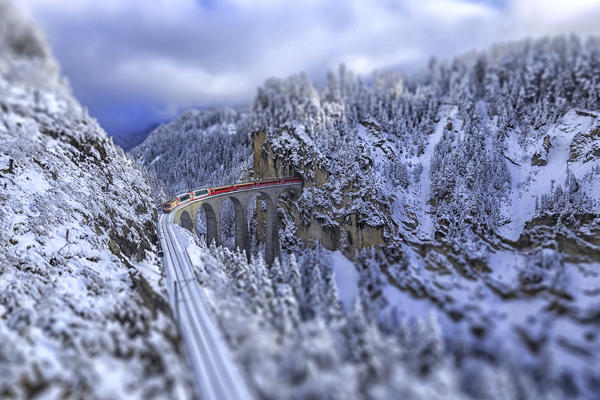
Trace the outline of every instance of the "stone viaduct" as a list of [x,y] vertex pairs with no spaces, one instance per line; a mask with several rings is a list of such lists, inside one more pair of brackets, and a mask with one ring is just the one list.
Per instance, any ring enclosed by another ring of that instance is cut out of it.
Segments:
[[249,256],[250,244],[248,229],[247,207],[249,200],[258,194],[267,204],[266,216],[265,261],[271,266],[275,258],[280,256],[277,205],[280,195],[286,191],[294,191],[298,193],[302,191],[302,183],[289,183],[265,187],[256,187],[249,189],[218,194],[194,201],[175,210],[174,223],[182,226],[194,234],[198,211],[203,207],[206,217],[206,241],[208,245],[214,241],[216,245],[222,245],[220,222],[221,207],[226,200],[230,199],[234,205],[235,217],[235,247],[241,250],[245,250]]

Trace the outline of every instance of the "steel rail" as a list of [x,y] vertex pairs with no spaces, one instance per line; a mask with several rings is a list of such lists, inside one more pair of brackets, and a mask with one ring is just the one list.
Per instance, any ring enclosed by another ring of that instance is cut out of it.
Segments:
[[233,361],[233,358],[221,333],[217,328],[212,315],[207,306],[206,295],[195,277],[189,255],[181,249],[174,235],[173,225],[173,214],[161,216],[159,220],[159,234],[163,251],[163,261],[170,302],[180,328],[185,343],[186,355],[193,369],[194,382],[197,394],[202,399],[248,399],[252,397],[242,377]]

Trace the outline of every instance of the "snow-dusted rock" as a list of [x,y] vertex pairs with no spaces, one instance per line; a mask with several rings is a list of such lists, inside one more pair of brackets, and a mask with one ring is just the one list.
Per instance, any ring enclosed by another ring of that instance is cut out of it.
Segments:
[[186,367],[179,350],[178,334],[166,302],[156,251],[155,223],[156,211],[145,172],[112,143],[98,124],[73,97],[41,35],[11,4],[2,0],[0,4],[0,397],[5,398],[174,398],[189,395]]

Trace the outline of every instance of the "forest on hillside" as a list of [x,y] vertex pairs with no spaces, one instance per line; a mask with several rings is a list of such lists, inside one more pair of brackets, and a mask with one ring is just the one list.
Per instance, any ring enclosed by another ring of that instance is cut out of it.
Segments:
[[[600,39],[559,36],[497,45],[485,51],[471,52],[446,63],[432,60],[423,71],[410,75],[387,71],[363,78],[342,67],[326,76],[326,84],[318,88],[305,74],[267,80],[258,90],[253,103],[244,109],[193,111],[156,130],[132,153],[157,174],[171,196],[189,187],[227,183],[261,175],[254,169],[253,145],[259,131],[267,135],[260,154],[304,178],[306,186],[300,199],[285,199],[279,212],[284,271],[293,262],[287,253],[294,254],[304,278],[317,276],[310,265],[320,265],[321,281],[328,279],[332,252],[341,251],[352,259],[359,274],[357,307],[341,307],[345,326],[362,314],[367,319],[360,329],[376,329],[383,342],[391,339],[402,352],[388,360],[373,347],[356,356],[349,350],[348,337],[330,317],[332,303],[310,304],[309,299],[330,297],[326,288],[320,296],[308,296],[293,288],[300,312],[292,321],[302,334],[295,335],[296,346],[308,346],[312,334],[298,327],[317,326],[339,345],[335,356],[347,361],[349,370],[338,369],[336,379],[346,372],[365,385],[365,396],[385,398],[387,392],[379,387],[407,388],[412,378],[422,381],[447,376],[455,393],[478,398],[593,398],[600,389],[598,365],[599,325],[600,211]],[[424,349],[415,359],[426,360],[431,348],[420,344],[417,333],[407,336],[407,330],[424,325],[431,311],[440,334],[432,338],[435,358],[443,361],[433,366],[408,362],[411,347]],[[251,284],[232,294],[220,284],[236,277],[238,267],[261,271],[260,264],[241,267],[228,264],[231,256],[205,246],[203,251],[217,258],[230,276],[208,284],[214,291],[224,290],[223,303],[252,295]],[[313,222],[340,238],[327,250],[313,240],[299,240],[300,231]],[[372,375],[360,375],[369,362],[398,365],[407,375]],[[368,229],[381,233],[382,242],[366,250],[354,239]],[[316,374],[302,377],[287,393],[293,395],[295,388],[321,384],[327,377]],[[275,299],[284,300],[291,293],[273,283]],[[231,345],[252,362],[248,347]],[[271,282],[281,281],[276,270],[269,273]],[[326,182],[319,182],[318,170],[325,171]],[[224,325],[234,314],[219,315]],[[276,360],[283,354],[281,348],[270,355]],[[297,216],[284,212],[294,208]]]

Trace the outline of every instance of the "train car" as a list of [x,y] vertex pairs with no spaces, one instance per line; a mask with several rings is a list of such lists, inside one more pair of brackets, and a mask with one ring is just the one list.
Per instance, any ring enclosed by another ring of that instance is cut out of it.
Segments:
[[301,178],[285,178],[281,179],[281,184],[298,183],[302,183],[303,181],[303,179]]
[[178,199],[177,206],[180,206],[188,203],[192,201],[192,199],[193,193],[191,192],[187,193],[185,193],[178,196],[177,199]]
[[194,200],[200,199],[206,197],[210,195],[210,188],[203,188],[201,189],[194,189],[191,193],[193,201]]
[[181,194],[174,198],[162,204],[163,213],[167,214],[177,207],[188,203],[192,201],[207,197],[211,194],[210,192],[210,188],[203,188],[199,189],[195,189],[190,192]]
[[214,188],[210,188],[210,195],[215,195],[229,192],[233,191],[234,186],[230,185],[228,186],[223,186]]
[[258,181],[257,184],[258,187],[262,187],[271,186],[279,184],[279,180],[277,179],[268,179],[270,180],[266,180]]
[[246,183],[242,183],[233,185],[235,191],[236,190],[245,190],[250,189],[256,186],[256,183],[254,182],[250,182]]
[[190,202],[211,196],[217,195],[239,190],[246,190],[257,187],[266,187],[270,186],[294,183],[302,183],[302,178],[281,178],[277,179],[269,179],[258,181],[249,182],[213,188],[205,188],[195,189],[187,193],[183,193],[172,199],[162,204],[163,213],[167,214],[173,211],[177,207],[184,205]]

